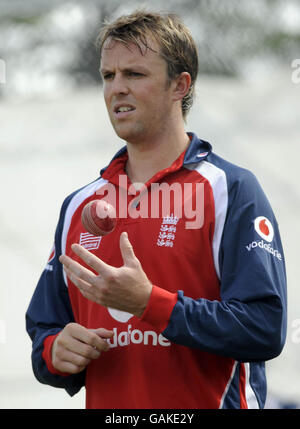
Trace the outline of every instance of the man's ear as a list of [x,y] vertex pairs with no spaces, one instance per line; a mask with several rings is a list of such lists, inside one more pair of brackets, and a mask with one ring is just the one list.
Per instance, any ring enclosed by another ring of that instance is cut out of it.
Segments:
[[175,84],[173,93],[174,97],[174,101],[182,100],[188,93],[191,85],[191,77],[189,73],[187,72],[183,72],[178,76],[177,76],[174,82],[174,84]]

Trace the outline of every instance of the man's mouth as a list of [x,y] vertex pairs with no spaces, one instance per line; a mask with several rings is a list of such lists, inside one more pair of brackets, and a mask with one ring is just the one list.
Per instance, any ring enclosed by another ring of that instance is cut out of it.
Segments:
[[119,117],[127,116],[130,112],[134,111],[136,109],[132,106],[128,105],[116,105],[114,109],[114,113]]

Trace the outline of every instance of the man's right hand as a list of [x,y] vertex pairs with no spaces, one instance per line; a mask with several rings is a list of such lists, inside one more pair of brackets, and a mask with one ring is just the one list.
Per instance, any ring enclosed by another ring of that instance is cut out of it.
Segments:
[[99,358],[101,352],[109,350],[109,345],[107,340],[113,336],[113,332],[103,328],[93,329],[88,329],[76,323],[70,323],[63,329],[53,342],[52,349],[52,364],[58,371],[66,373],[75,374],[81,372],[89,364],[91,360]]

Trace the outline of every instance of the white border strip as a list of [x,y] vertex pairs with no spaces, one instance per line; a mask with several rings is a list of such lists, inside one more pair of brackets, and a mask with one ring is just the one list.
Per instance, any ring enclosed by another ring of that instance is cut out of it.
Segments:
[[[90,184],[85,187],[80,191],[74,195],[69,204],[65,214],[64,223],[61,240],[61,250],[62,254],[65,254],[67,237],[69,230],[72,218],[74,213],[81,203],[95,192],[100,187],[105,185],[108,181],[100,177],[98,180]],[[67,278],[63,269],[63,274],[66,286],[68,287]]]
[[256,397],[255,393],[251,386],[250,379],[250,363],[244,363],[245,371],[246,384],[245,388],[246,400],[248,407],[248,409],[259,409],[259,404]]
[[224,227],[226,217],[227,213],[228,203],[228,190],[226,176],[224,171],[213,164],[206,161],[201,161],[196,167],[192,166],[184,166],[191,170],[196,170],[197,172],[208,180],[212,188],[213,192],[215,207],[215,225],[213,241],[213,253],[215,269],[219,279],[221,278],[219,264],[219,250]]
[[232,381],[235,374],[235,373],[237,366],[238,362],[236,361],[235,361],[233,366],[231,374],[226,386],[225,390],[224,391],[220,402],[219,409],[222,409],[224,402],[224,400],[230,387]]

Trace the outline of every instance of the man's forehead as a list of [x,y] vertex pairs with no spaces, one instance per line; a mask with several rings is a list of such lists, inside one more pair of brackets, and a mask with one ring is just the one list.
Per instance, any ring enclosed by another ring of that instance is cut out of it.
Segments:
[[105,53],[109,53],[117,49],[126,49],[128,52],[128,54],[139,56],[139,55],[143,57],[151,55],[151,53],[158,55],[159,53],[159,48],[157,42],[150,37],[145,37],[145,40],[141,40],[137,39],[136,41],[126,40],[122,40],[116,39],[110,36],[104,43],[102,48],[101,55],[101,60],[105,55],[106,57]]

